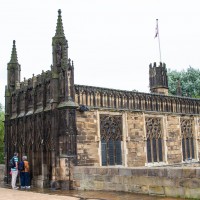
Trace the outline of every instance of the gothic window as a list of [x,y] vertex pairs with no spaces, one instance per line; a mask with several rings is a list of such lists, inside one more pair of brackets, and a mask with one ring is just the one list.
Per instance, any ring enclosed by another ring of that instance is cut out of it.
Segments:
[[194,158],[194,137],[192,129],[193,126],[192,121],[191,119],[181,119],[181,128],[182,144],[183,160],[192,159]]
[[147,142],[147,159],[148,163],[158,162],[162,162],[163,160],[163,136],[161,128],[161,118],[156,118],[146,117],[145,122],[146,120],[146,128],[147,134],[146,132]]
[[121,148],[122,136],[122,117],[120,116],[116,116],[100,115],[100,124],[101,144],[101,150],[102,162],[102,166],[115,165],[121,165],[122,163],[122,152]]

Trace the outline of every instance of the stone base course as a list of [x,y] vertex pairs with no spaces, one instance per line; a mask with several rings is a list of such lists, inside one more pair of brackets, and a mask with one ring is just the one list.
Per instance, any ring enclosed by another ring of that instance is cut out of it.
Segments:
[[74,188],[78,190],[93,190],[116,191],[120,191],[137,193],[153,195],[160,196],[177,197],[188,198],[196,198],[200,199],[200,181],[199,177],[200,171],[200,167],[158,167],[123,168],[97,167],[81,167],[76,166],[74,169],[73,179],[74,181]]

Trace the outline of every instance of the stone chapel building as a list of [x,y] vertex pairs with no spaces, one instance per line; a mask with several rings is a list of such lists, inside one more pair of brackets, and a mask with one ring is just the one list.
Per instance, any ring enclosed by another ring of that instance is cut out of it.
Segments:
[[47,187],[51,184],[63,185],[70,181],[73,170],[73,166],[124,167],[138,167],[164,165],[184,162],[188,160],[199,161],[200,151],[200,100],[188,97],[168,95],[167,67],[163,62],[158,65],[155,63],[149,65],[149,73],[150,93],[145,93],[96,87],[83,85],[76,85],[74,82],[74,64],[68,56],[68,42],[65,36],[62,21],[61,12],[59,9],[55,36],[52,39],[52,52],[53,62],[49,70],[38,75],[34,75],[30,78],[21,81],[20,77],[21,67],[18,61],[16,46],[16,42],[13,41],[11,59],[7,66],[7,83],[5,91],[5,147],[6,163],[5,180],[9,182],[9,170],[8,163],[14,152],[19,152],[19,157],[25,154],[30,162],[32,178],[32,184],[39,187]]

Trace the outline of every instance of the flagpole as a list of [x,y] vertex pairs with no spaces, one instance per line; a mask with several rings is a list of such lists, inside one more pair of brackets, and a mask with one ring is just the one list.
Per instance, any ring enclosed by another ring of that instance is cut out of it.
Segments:
[[159,32],[158,23],[158,19],[156,19],[157,25],[156,23],[157,31],[157,35],[158,39],[159,49],[160,61],[161,63],[161,52],[160,39]]

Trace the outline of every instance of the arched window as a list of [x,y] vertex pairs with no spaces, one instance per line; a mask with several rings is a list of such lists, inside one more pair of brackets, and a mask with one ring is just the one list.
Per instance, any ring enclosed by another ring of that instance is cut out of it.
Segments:
[[102,162],[102,166],[115,165],[121,165],[122,163],[122,152],[121,148],[122,136],[122,117],[120,116],[116,116],[100,115],[100,124],[101,144],[101,150]]
[[193,124],[191,119],[181,119],[181,128],[182,144],[183,160],[192,159],[194,158],[194,146],[193,129]]
[[163,160],[163,136],[161,128],[161,118],[156,118],[146,117],[145,122],[146,120],[146,128],[147,134],[146,132],[147,142],[147,159],[148,163],[158,162],[162,162]]

